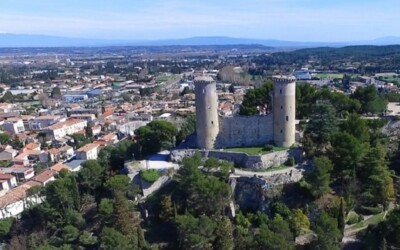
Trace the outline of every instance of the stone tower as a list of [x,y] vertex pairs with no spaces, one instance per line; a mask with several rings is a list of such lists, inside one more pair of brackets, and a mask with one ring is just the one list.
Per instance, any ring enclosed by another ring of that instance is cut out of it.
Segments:
[[278,146],[288,147],[292,146],[295,142],[295,115],[296,109],[295,104],[296,78],[292,76],[273,76],[274,87],[273,96],[273,115],[274,123],[273,121],[274,133],[274,143]]
[[216,139],[219,132],[218,109],[218,97],[216,91],[216,84],[212,77],[206,76],[200,76],[195,78],[194,82],[195,84],[195,95],[196,117],[197,146],[202,149],[213,149],[215,144]]

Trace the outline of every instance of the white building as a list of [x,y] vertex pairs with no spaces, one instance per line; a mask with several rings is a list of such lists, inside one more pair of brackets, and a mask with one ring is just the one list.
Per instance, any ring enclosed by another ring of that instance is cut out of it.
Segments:
[[38,204],[43,202],[43,198],[34,196],[28,198],[27,191],[35,186],[40,186],[40,183],[33,181],[29,181],[13,189],[0,198],[0,219],[17,216],[18,215],[31,206]]
[[41,130],[58,122],[64,121],[67,119],[60,116],[48,115],[43,115],[45,116],[40,116],[36,117],[33,119],[28,121],[30,130],[34,131]]
[[89,121],[94,121],[96,118],[95,114],[73,114],[69,117],[75,119],[79,119]]
[[4,193],[17,186],[18,185],[17,182],[16,177],[11,174],[0,174],[0,194],[4,192]]
[[3,113],[7,113],[12,111],[13,105],[14,104],[8,103],[0,103],[0,112]]
[[11,134],[16,134],[23,133],[25,130],[24,124],[22,119],[18,118],[9,118],[8,120],[4,122],[3,126],[4,130],[10,133]]
[[88,95],[84,94],[78,94],[76,95],[64,95],[62,98],[63,101],[66,102],[81,102],[88,99]]
[[75,151],[76,157],[76,159],[81,160],[93,160],[97,159],[99,145],[94,143],[89,143]]
[[293,74],[296,78],[298,80],[311,80],[312,76],[308,68],[301,68],[301,70],[294,71]]
[[87,120],[71,119],[63,122],[59,122],[43,129],[42,131],[45,132],[56,139],[57,140],[61,139],[65,136],[67,135],[71,135],[80,131],[84,129],[87,125]]

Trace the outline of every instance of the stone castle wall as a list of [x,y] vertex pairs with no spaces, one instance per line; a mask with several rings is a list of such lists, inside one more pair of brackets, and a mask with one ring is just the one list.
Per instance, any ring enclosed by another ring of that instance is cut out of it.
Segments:
[[197,152],[199,152],[203,158],[207,158],[212,157],[220,159],[234,162],[238,166],[245,168],[258,169],[268,168],[281,165],[285,163],[289,157],[294,157],[296,160],[296,162],[301,162],[302,158],[302,150],[295,148],[281,151],[277,151],[261,155],[249,155],[245,153],[223,151],[221,150],[199,150],[195,149],[177,150],[173,150],[171,153],[171,161],[176,162],[181,162],[185,157],[189,157],[193,156]]
[[264,146],[269,143],[273,141],[274,137],[273,132],[273,114],[261,116],[245,116],[219,117],[219,131],[214,148],[250,147],[248,146]]

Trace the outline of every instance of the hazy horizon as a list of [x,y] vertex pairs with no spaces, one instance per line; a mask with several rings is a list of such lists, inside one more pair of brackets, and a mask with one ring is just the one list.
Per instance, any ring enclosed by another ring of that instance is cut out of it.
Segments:
[[292,41],[327,42],[339,42],[363,40],[367,40],[390,36],[400,36],[400,31],[396,28],[400,20],[400,16],[396,13],[400,6],[400,1],[390,0],[380,2],[373,0],[334,0],[321,1],[313,0],[265,0],[231,1],[225,0],[214,2],[209,0],[199,1],[156,0],[152,1],[138,1],[118,0],[112,1],[42,0],[1,0],[0,5],[0,33],[43,35],[63,37],[115,40],[150,40],[179,39],[192,37],[215,36],[222,36],[238,38],[265,39],[274,39]]

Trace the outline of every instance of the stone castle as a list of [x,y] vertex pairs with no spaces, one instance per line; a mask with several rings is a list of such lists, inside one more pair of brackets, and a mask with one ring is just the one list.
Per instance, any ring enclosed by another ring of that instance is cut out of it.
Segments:
[[205,76],[195,77],[195,92],[197,144],[198,148],[208,150],[222,148],[263,146],[272,142],[277,146],[288,147],[292,146],[295,142],[295,110],[296,112],[295,102],[296,78],[292,76],[274,76],[273,79],[274,84],[272,100],[272,113],[266,115],[246,116],[223,116],[218,113],[218,98],[216,90],[216,83],[211,77]]

